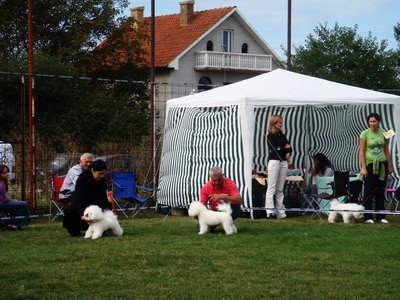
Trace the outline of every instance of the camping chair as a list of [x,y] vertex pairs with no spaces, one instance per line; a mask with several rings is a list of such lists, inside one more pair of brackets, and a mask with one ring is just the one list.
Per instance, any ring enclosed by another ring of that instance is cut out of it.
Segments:
[[330,200],[332,199],[333,191],[333,187],[332,189],[334,178],[334,176],[320,177],[322,176],[317,176],[316,175],[315,180],[317,187],[317,201],[319,205],[319,209],[328,210],[329,210],[330,204]]
[[396,189],[397,188],[387,188],[386,190],[388,201],[387,210],[390,210],[393,205],[394,209],[394,212],[396,212],[399,206],[400,199],[398,197],[399,192],[396,192],[396,190],[400,189],[400,188]]
[[316,180],[318,191],[318,197],[320,200],[320,207],[325,210],[330,210],[330,201],[335,198],[340,202],[344,203],[349,201],[351,197],[349,187],[349,177],[350,179],[349,171],[335,171],[334,176],[326,177],[321,177],[317,176]]
[[350,199],[349,182],[350,177],[349,172],[350,171],[336,171],[334,172],[333,191],[333,198],[337,199],[341,202],[346,202]]
[[302,193],[302,199],[303,201],[302,208],[307,209],[314,209],[312,216],[312,218],[316,217],[317,216],[322,220],[321,216],[320,207],[320,203],[316,197],[317,197],[317,195],[309,194],[304,191]]
[[[64,214],[64,210],[68,205],[68,203],[60,201],[60,191],[62,186],[65,179],[65,175],[61,176],[55,175],[53,175],[52,180],[52,196],[50,204],[49,213],[49,221],[53,221],[58,218],[56,217],[63,216]],[[54,207],[55,212],[53,214],[52,212],[52,208]]]
[[[128,216],[115,198],[114,195],[112,191],[108,191],[107,194],[108,196],[111,200],[112,210],[114,214],[115,215],[117,216],[118,215],[118,211],[121,211],[127,219],[128,217]],[[119,208],[116,208],[117,207]]]
[[[112,175],[113,189],[114,197],[120,199],[127,201],[127,205],[131,204],[135,207],[133,207],[132,219],[141,212],[142,212],[147,216],[146,210],[150,201],[155,195],[158,189],[154,188],[139,186],[136,182],[136,174],[132,172],[113,172]],[[144,196],[139,196],[136,191],[141,191],[147,195]]]
[[348,184],[348,192],[350,197],[348,200],[348,202],[353,203],[362,203],[363,201],[361,194],[363,187],[363,182],[359,179],[358,175],[354,176],[350,176],[350,178]]

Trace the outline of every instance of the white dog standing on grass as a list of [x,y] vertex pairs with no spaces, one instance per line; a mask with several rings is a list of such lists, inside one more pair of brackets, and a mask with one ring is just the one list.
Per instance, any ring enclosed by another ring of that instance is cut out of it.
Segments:
[[232,215],[231,217],[232,211],[231,207],[229,203],[222,203],[218,205],[218,211],[209,210],[205,205],[198,201],[193,201],[190,205],[188,212],[188,215],[198,219],[200,228],[199,234],[204,234],[209,232],[211,227],[216,226],[222,224],[224,230],[227,235],[237,233],[237,229],[233,222]]
[[91,221],[88,229],[85,234],[84,238],[89,238],[96,239],[102,237],[105,230],[111,229],[112,233],[118,236],[122,236],[124,230],[120,226],[116,216],[112,211],[108,210],[102,210],[99,206],[95,205],[90,205],[85,209],[84,214],[87,220]]
[[332,199],[330,203],[330,210],[338,210],[336,211],[330,211],[329,213],[328,222],[330,223],[334,223],[339,215],[341,215],[344,223],[349,223],[354,222],[355,219],[359,219],[363,218],[363,216],[364,206],[354,203],[341,203],[336,199]]

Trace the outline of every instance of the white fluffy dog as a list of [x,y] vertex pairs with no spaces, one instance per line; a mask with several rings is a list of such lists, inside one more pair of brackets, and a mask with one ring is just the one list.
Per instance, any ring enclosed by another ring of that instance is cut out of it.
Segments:
[[222,203],[218,205],[218,211],[209,210],[205,205],[198,201],[193,201],[190,205],[188,212],[189,216],[193,217],[198,218],[200,228],[199,230],[199,234],[204,234],[209,232],[211,226],[216,226],[222,224],[224,230],[227,235],[237,233],[237,229],[233,222],[231,215],[232,211],[231,207],[229,203]]
[[84,238],[89,238],[96,239],[102,237],[104,231],[110,229],[114,235],[120,236],[123,234],[123,230],[120,226],[118,222],[117,217],[112,211],[108,210],[102,210],[99,206],[95,205],[91,205],[86,208],[84,212],[84,216],[92,222],[89,227],[85,234]]
[[354,222],[355,219],[359,219],[363,218],[363,212],[361,212],[365,209],[363,205],[361,205],[354,203],[341,203],[336,199],[332,199],[330,203],[330,210],[339,210],[337,211],[330,211],[329,213],[328,222],[330,223],[334,223],[338,216],[341,215],[343,219],[344,223],[349,223]]

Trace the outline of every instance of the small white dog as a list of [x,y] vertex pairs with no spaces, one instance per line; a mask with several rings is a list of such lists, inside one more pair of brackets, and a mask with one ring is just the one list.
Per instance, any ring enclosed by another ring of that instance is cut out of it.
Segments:
[[341,215],[343,219],[344,223],[349,223],[354,222],[355,219],[359,219],[363,218],[363,212],[361,212],[365,209],[363,205],[361,205],[354,203],[341,203],[336,199],[332,199],[330,203],[330,210],[339,210],[337,211],[330,211],[329,213],[328,222],[330,223],[334,223],[338,216]]
[[231,207],[229,203],[222,203],[218,205],[218,211],[209,210],[205,205],[198,201],[195,201],[190,204],[188,212],[189,216],[193,217],[198,218],[200,229],[198,234],[204,234],[210,231],[210,227],[222,224],[224,230],[227,235],[237,233],[237,229],[233,222],[231,215],[232,211]]
[[86,208],[84,212],[84,216],[91,221],[93,221],[89,226],[89,227],[85,234],[84,238],[89,238],[96,239],[102,237],[104,231],[110,229],[114,235],[120,236],[123,234],[123,230],[120,226],[116,216],[112,211],[108,210],[102,210],[99,206],[95,205],[91,205]]

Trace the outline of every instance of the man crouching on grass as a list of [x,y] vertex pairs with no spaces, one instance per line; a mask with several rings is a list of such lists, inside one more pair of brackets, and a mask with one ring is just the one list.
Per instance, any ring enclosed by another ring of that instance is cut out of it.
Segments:
[[239,190],[235,182],[229,178],[225,178],[222,169],[219,167],[212,167],[209,172],[210,180],[202,188],[200,192],[200,202],[207,206],[210,209],[216,211],[218,210],[218,204],[224,202],[231,204],[232,212],[232,219],[234,220],[240,216],[241,210],[242,198]]

